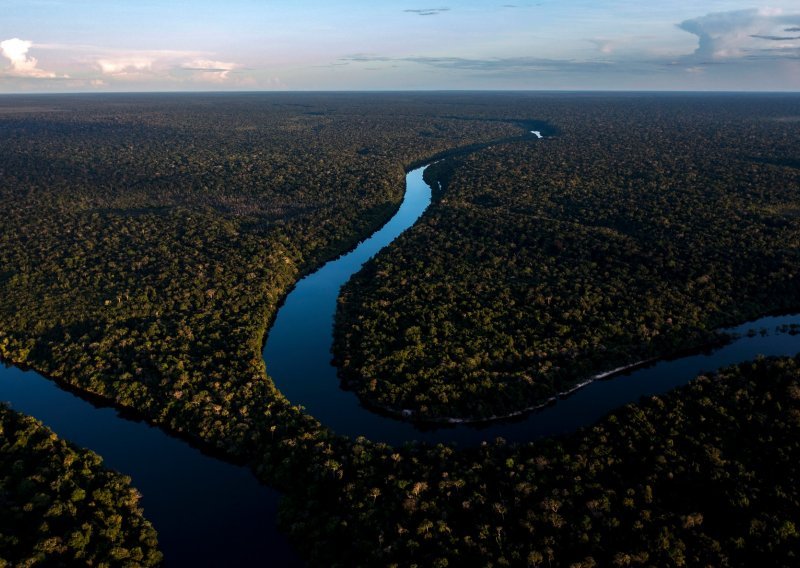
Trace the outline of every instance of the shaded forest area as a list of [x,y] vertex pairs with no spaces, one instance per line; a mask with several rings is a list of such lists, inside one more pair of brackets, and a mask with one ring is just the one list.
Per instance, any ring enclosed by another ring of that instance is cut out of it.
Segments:
[[[716,375],[701,377],[667,395],[651,397],[619,409],[595,425],[565,437],[512,446],[498,440],[475,449],[456,451],[446,447],[409,449],[388,455],[354,486],[351,509],[360,512],[357,532],[350,517],[339,528],[341,542],[356,535],[355,544],[363,546],[358,564],[374,566],[568,566],[574,568],[617,566],[797,566],[800,541],[800,358],[763,360],[726,369]],[[307,511],[307,522],[323,537],[331,529],[319,523],[305,501],[290,503]],[[341,558],[330,554],[319,565]]]
[[396,413],[411,409],[416,419],[478,419],[508,414],[541,402],[598,372],[698,346],[713,340],[713,330],[768,313],[800,307],[800,179],[800,133],[795,125],[776,119],[783,113],[800,113],[798,106],[720,98],[630,99],[620,104],[565,105],[560,116],[540,111],[560,129],[558,137],[499,145],[433,165],[426,174],[445,188],[419,223],[384,251],[347,285],[338,315],[336,352],[347,382],[368,403]]
[[[183,429],[204,432],[236,425],[229,416],[246,416],[253,403],[262,404],[256,383],[266,384],[259,350],[278,301],[301,274],[347,248],[390,216],[402,197],[404,165],[451,147],[518,133],[510,124],[435,118],[454,105],[380,98],[370,106],[359,96],[251,96],[132,96],[42,97],[26,102],[21,113],[13,113],[14,98],[3,98],[4,111],[0,116],[0,195],[6,208],[0,223],[0,351],[8,361],[25,364]],[[51,111],[37,115],[29,109],[38,102]]]
[[138,506],[139,494],[130,484],[130,479],[103,466],[101,457],[87,450],[81,450],[60,439],[51,431],[33,418],[21,416],[0,403],[0,503],[2,507],[0,518],[0,566],[75,565],[155,566],[160,564],[162,554],[158,551],[156,533]]
[[[503,176],[484,157],[518,161],[521,175],[541,153],[592,139],[600,152],[610,140],[601,139],[602,126],[638,107],[647,120],[668,123],[684,112],[720,121],[712,133],[738,125],[744,133],[761,131],[781,117],[800,115],[799,97],[465,94],[408,95],[216,95],[0,98],[0,195],[6,208],[0,222],[0,353],[7,361],[28,366],[140,413],[146,419],[251,465],[261,479],[286,494],[281,524],[313,565],[519,566],[696,563],[745,566],[754,557],[778,565],[797,564],[797,361],[764,362],[700,381],[673,395],[643,402],[565,440],[510,446],[499,440],[473,450],[413,444],[401,448],[339,437],[287,401],[272,385],[259,352],[278,303],[297,278],[349,246],[388,217],[401,199],[404,168],[454,147],[517,136],[522,120],[543,119],[560,129],[559,138],[487,149],[436,175],[447,183],[430,218],[460,192],[459,169]],[[741,198],[778,208],[770,181],[790,178],[795,170],[768,160],[796,156],[796,132],[788,127],[767,140],[753,137],[751,185]],[[481,182],[488,203],[465,206],[465,229],[484,214],[498,225],[513,223],[503,213],[512,196],[498,186],[496,217],[491,217],[492,188]],[[537,176],[555,187],[595,160],[564,152],[563,160]],[[576,187],[546,206],[548,216],[575,210],[590,188]],[[574,257],[569,270],[585,266],[578,245],[595,242],[589,229],[561,243]],[[722,276],[721,255],[731,256],[738,237],[720,244],[712,263]],[[795,217],[776,214],[779,234],[793,236]],[[784,276],[785,252],[775,255],[773,293]],[[520,194],[520,207],[541,207],[535,191]],[[790,211],[796,185],[786,187],[785,213]],[[505,237],[499,226],[487,235],[487,245]],[[731,138],[720,136],[718,146],[725,157]],[[757,294],[746,300],[758,307],[769,300]],[[509,287],[501,277],[485,286]],[[468,256],[481,245],[464,243]],[[547,261],[531,250],[527,260]],[[681,143],[693,148],[688,132]],[[705,235],[721,234],[714,224]],[[691,333],[691,319],[681,323]]]

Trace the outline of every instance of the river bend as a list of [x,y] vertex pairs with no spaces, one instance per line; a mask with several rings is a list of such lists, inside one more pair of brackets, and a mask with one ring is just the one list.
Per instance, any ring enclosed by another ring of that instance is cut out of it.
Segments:
[[[431,429],[372,412],[361,405],[355,393],[341,390],[336,368],[330,364],[334,315],[340,288],[365,262],[416,222],[431,202],[431,190],[422,179],[424,167],[407,173],[405,198],[398,212],[386,225],[352,251],[332,261],[297,283],[278,313],[263,352],[269,375],[292,403],[304,406],[306,411],[339,434],[364,437],[397,445],[417,440],[472,445],[499,437],[518,443],[567,432],[591,424],[615,408],[645,396],[669,391],[699,374],[762,355],[785,356],[800,353],[800,335],[773,332],[778,326],[800,324],[800,314],[762,318],[728,330],[739,338],[716,350],[658,362],[648,367],[596,381],[547,407],[512,420],[475,425],[459,424]],[[127,418],[111,408],[95,406],[34,372],[0,365],[0,400],[8,401],[15,410],[37,417],[63,438],[101,454],[106,464],[132,477],[133,486],[140,490],[146,517],[154,523],[167,564],[188,565],[253,565],[269,559],[277,565],[300,564],[275,524],[279,493],[260,484],[248,470],[208,456],[184,442],[142,422]],[[750,329],[769,331],[765,333],[747,334]]]
[[416,222],[431,203],[431,189],[423,179],[424,166],[407,173],[405,198],[396,215],[383,227],[349,253],[327,263],[315,272],[300,280],[286,298],[269,333],[263,354],[268,374],[282,393],[294,404],[303,406],[306,412],[337,433],[355,438],[359,436],[396,445],[417,441],[432,443],[455,443],[461,446],[471,446],[500,437],[509,441],[522,442],[571,431],[594,422],[616,408],[641,397],[665,392],[685,383],[701,373],[715,370],[723,366],[754,359],[758,355],[793,355],[800,352],[800,336],[784,334],[747,336],[750,329],[773,329],[782,325],[800,324],[800,314],[762,318],[724,331],[738,338],[715,351],[684,356],[592,382],[550,405],[509,420],[474,424],[431,425],[414,423],[379,413],[362,405],[356,394],[341,388],[337,368],[331,364],[334,318],[341,287],[371,258]]

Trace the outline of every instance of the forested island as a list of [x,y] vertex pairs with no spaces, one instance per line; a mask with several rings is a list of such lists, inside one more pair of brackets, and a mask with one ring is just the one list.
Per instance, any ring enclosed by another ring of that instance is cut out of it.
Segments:
[[[480,417],[519,410],[612,366],[703,345],[718,327],[777,310],[798,308],[798,96],[435,93],[431,94],[298,94],[53,96],[0,98],[0,194],[6,207],[0,222],[0,356],[114,404],[218,454],[250,465],[260,479],[286,495],[281,522],[310,565],[437,566],[749,565],[756,561],[785,566],[796,565],[799,506],[796,488],[800,420],[798,359],[758,361],[699,379],[674,393],[625,407],[593,427],[556,439],[513,445],[497,439],[474,449],[413,444],[400,447],[339,436],[291,403],[273,385],[259,351],[281,301],[299,278],[352,246],[388,219],[401,201],[405,169],[442,157],[428,172],[438,189],[430,212],[349,284],[338,315],[336,354],[346,383],[371,405],[394,411],[413,408],[415,418]],[[0,557],[13,564],[36,553],[36,538],[24,531],[3,542]],[[139,537],[135,500],[123,500],[124,541]],[[11,461],[11,426],[3,428],[3,467]],[[35,478],[37,464],[18,460],[16,476]],[[540,126],[544,139],[523,136],[533,120]],[[4,408],[4,421],[35,424]],[[141,558],[156,563],[159,553],[141,547]],[[3,477],[2,498],[10,503],[10,481]]]

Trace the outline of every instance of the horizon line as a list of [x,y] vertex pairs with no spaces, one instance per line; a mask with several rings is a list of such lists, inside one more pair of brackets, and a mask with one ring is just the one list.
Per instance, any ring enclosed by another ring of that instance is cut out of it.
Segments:
[[766,94],[800,94],[800,90],[740,90],[718,89],[689,90],[683,89],[483,89],[332,89],[242,90],[146,90],[124,91],[40,91],[0,92],[0,97],[27,96],[101,95],[201,95],[306,94],[347,94],[436,93],[508,93],[512,94],[533,93],[604,94],[747,94],[751,95]]

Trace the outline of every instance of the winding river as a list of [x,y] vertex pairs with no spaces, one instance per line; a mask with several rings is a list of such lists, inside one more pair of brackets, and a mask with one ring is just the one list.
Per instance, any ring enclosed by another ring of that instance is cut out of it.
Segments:
[[[329,263],[297,283],[278,313],[263,351],[268,373],[286,397],[341,435],[360,436],[397,445],[416,440],[472,445],[501,436],[510,441],[525,441],[571,431],[592,423],[616,407],[648,395],[666,392],[705,372],[762,355],[793,355],[800,352],[800,335],[773,332],[778,326],[800,324],[800,314],[763,318],[728,330],[739,338],[716,350],[659,362],[631,372],[596,381],[546,407],[512,420],[482,424],[461,424],[427,428],[376,413],[363,407],[354,393],[340,389],[336,368],[330,364],[333,319],[341,286],[371,257],[416,222],[431,202],[431,191],[422,178],[424,167],[408,172],[405,198],[396,215],[386,225],[351,252]],[[253,565],[268,559],[276,565],[300,565],[275,523],[279,493],[258,483],[247,469],[204,454],[186,443],[140,421],[132,420],[109,407],[96,406],[33,372],[0,366],[0,400],[8,401],[15,410],[37,417],[62,437],[102,455],[107,465],[130,476],[143,495],[141,505],[157,530],[167,565]],[[748,335],[750,329],[767,331]]]
[[738,338],[717,350],[662,361],[627,373],[620,372],[592,382],[551,404],[513,419],[474,424],[422,425],[384,415],[362,405],[355,393],[341,389],[337,368],[331,364],[332,330],[340,289],[368,260],[415,223],[431,202],[431,189],[423,180],[424,166],[407,173],[405,198],[396,215],[383,227],[349,253],[329,262],[315,272],[300,280],[287,297],[269,333],[263,354],[268,374],[286,397],[336,432],[351,437],[361,436],[395,445],[417,440],[432,443],[452,443],[468,447],[500,436],[509,441],[522,442],[571,431],[594,422],[615,408],[644,396],[666,392],[700,374],[728,365],[753,359],[758,355],[793,355],[800,352],[800,335],[774,334],[748,336],[748,330],[772,329],[784,325],[800,324],[800,314],[762,318],[724,331]]

